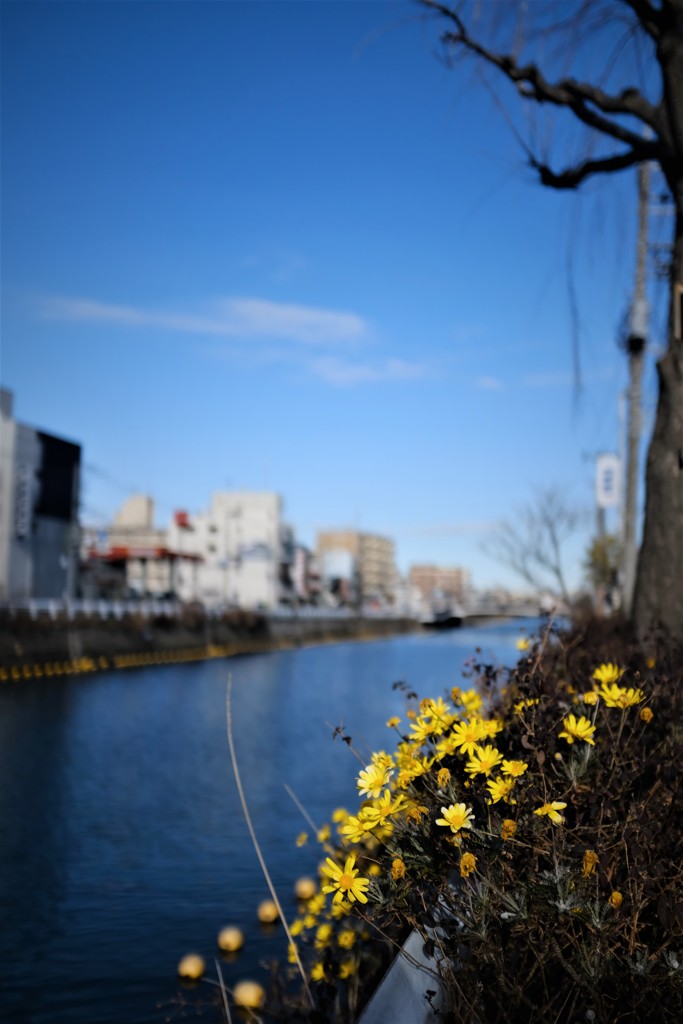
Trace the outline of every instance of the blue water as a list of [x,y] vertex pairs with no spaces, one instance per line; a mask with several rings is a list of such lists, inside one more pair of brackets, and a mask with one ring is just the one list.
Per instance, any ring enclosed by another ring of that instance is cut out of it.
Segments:
[[354,782],[360,764],[332,731],[341,723],[361,751],[394,747],[385,721],[404,712],[404,698],[391,684],[403,679],[422,696],[436,696],[455,685],[470,686],[462,676],[463,664],[479,645],[488,659],[507,666],[515,663],[519,622],[367,643],[343,644],[234,659],[2,686],[0,699],[0,1019],[25,1024],[143,1024],[170,1019],[198,1020],[194,1003],[203,1003],[204,1021],[220,1019],[210,1006],[214,992],[206,983],[189,992],[181,989],[175,977],[177,962],[186,951],[200,952],[213,967],[218,930],[228,923],[238,924],[248,936],[244,951],[221,967],[228,985],[244,977],[266,978],[262,962],[285,956],[282,930],[264,931],[256,920],[255,908],[268,894],[244,822],[230,765],[226,731],[226,680],[232,674],[234,735],[242,778],[255,827],[280,897],[291,917],[296,911],[291,885],[298,876],[315,871],[321,850],[313,841],[299,850],[294,839],[308,827],[283,787],[288,783],[318,825],[339,805],[357,806]]

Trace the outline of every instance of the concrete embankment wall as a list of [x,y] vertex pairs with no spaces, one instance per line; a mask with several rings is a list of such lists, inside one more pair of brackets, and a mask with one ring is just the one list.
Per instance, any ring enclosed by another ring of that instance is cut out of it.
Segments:
[[199,658],[203,649],[220,648],[223,655],[264,652],[304,645],[378,638],[419,630],[419,625],[410,619],[336,618],[271,620],[259,615],[239,612],[217,619],[200,616],[146,618],[130,615],[118,620],[84,616],[71,620],[65,618],[53,620],[46,616],[32,619],[27,615],[0,615],[0,666],[9,669],[13,666],[71,661],[81,658],[115,658],[119,656],[180,651],[195,652]]

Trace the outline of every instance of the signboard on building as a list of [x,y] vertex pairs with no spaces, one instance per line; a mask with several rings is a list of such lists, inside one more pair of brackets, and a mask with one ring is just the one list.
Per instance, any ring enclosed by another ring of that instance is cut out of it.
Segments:
[[598,508],[605,509],[618,506],[620,497],[620,485],[621,463],[617,454],[604,453],[598,456],[596,464],[596,502]]
[[31,533],[32,508],[32,501],[31,486],[33,474],[33,468],[27,464],[20,464],[17,468],[15,479],[15,534],[18,539],[25,539]]

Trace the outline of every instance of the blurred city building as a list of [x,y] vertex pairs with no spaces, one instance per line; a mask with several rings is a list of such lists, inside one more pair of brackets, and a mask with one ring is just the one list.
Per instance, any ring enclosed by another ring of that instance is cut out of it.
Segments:
[[435,565],[423,564],[410,566],[408,577],[409,584],[418,591],[424,601],[429,606],[450,604],[464,607],[467,603],[470,584],[470,575],[467,570],[459,567],[440,567]]
[[183,600],[198,600],[208,608],[231,606],[255,609],[271,609],[283,602],[291,602],[294,596],[293,571],[295,559],[294,530],[282,522],[282,498],[275,492],[214,492],[209,510],[195,514],[177,513],[168,531],[168,545],[175,551],[189,553],[200,559],[195,582],[183,571],[177,578],[176,594]]
[[394,603],[398,581],[398,575],[395,562],[395,544],[391,539],[375,534],[352,530],[327,530],[318,532],[316,548],[324,578],[328,581],[333,593],[337,591],[340,599],[348,603]]
[[155,504],[153,499],[146,495],[133,495],[127,499],[116,513],[112,524],[104,529],[85,528],[81,540],[80,594],[87,598],[126,598],[131,596],[161,598],[174,597],[178,588],[177,581],[184,573],[195,587],[199,557],[189,552],[177,550],[170,546],[168,530],[154,526]]
[[0,388],[0,600],[9,601],[36,598],[69,598],[75,596],[78,552],[78,518],[81,454],[79,445],[18,422],[14,418],[12,391]]

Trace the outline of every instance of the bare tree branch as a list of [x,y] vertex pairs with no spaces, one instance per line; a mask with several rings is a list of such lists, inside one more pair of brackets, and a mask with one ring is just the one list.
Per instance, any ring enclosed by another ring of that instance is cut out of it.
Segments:
[[530,156],[530,165],[538,172],[542,184],[559,190],[576,188],[585,179],[596,174],[612,172],[630,167],[642,162],[643,157],[629,149],[625,153],[599,159],[585,161],[561,172],[555,172],[547,165]]
[[520,65],[513,56],[494,52],[470,36],[458,12],[452,8],[435,0],[421,0],[422,4],[439,13],[455,26],[455,31],[446,31],[442,38],[445,43],[455,47],[460,46],[498,69],[516,86],[521,97],[539,104],[547,103],[570,110],[579,121],[591,128],[630,147],[632,154],[630,162],[602,168],[598,164],[593,171],[587,167],[582,176],[607,170],[613,170],[647,160],[661,161],[666,158],[666,148],[660,139],[644,139],[642,134],[605,115],[631,115],[647,125],[660,137],[663,132],[661,105],[653,106],[636,88],[628,88],[614,96],[595,85],[566,77],[555,83],[549,82],[534,62]]
[[533,500],[518,510],[515,521],[504,521],[491,538],[483,547],[487,554],[511,569],[537,591],[550,593],[568,604],[571,600],[563,564],[563,545],[577,530],[582,522],[582,514],[569,504],[559,488],[550,487],[536,492]]
[[661,13],[658,9],[653,7],[649,0],[620,0],[633,11],[645,31],[656,41],[659,40],[661,28]]

